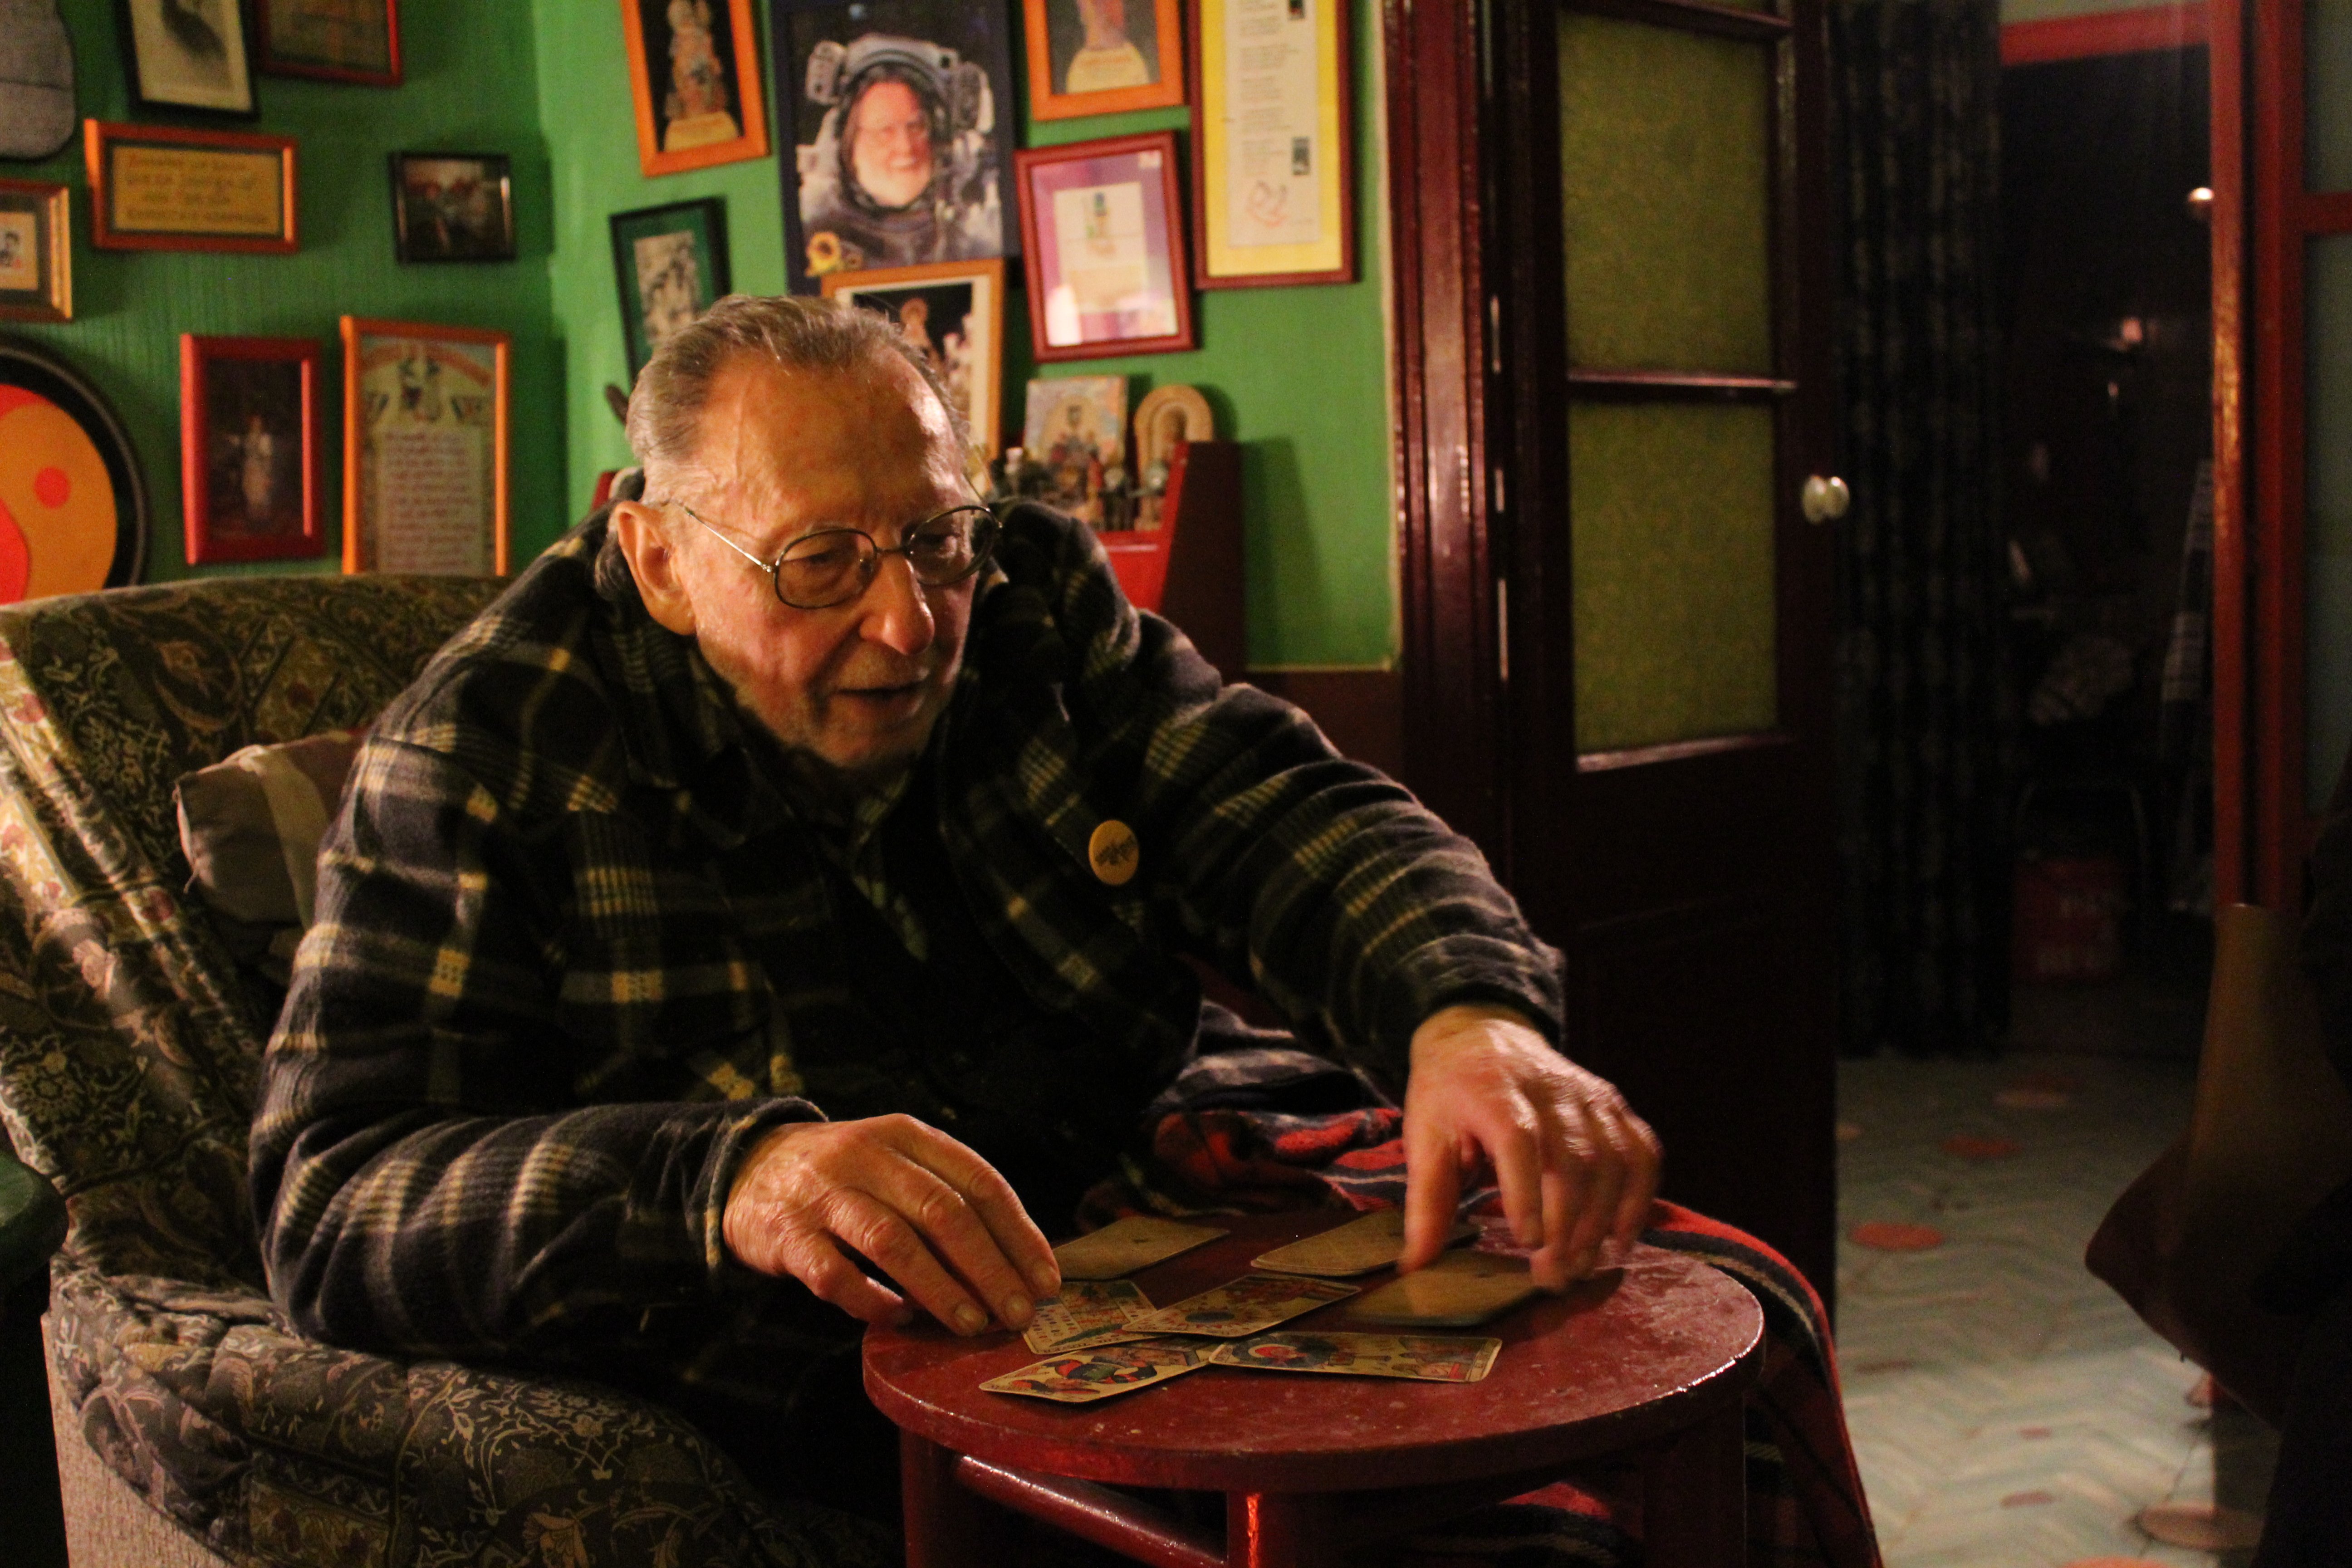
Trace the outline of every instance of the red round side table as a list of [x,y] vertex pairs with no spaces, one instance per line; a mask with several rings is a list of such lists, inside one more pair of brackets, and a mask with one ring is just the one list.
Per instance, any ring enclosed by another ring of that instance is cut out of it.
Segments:
[[[1038,1359],[1015,1334],[958,1339],[926,1318],[906,1330],[870,1329],[863,1344],[867,1394],[900,1427],[908,1568],[961,1568],[992,1563],[1004,1522],[978,1500],[987,1499],[1160,1568],[1337,1568],[1421,1528],[1549,1483],[1572,1464],[1602,1458],[1643,1471],[1644,1552],[1651,1568],[1726,1568],[1744,1562],[1745,1494],[1741,1402],[1762,1371],[1762,1314],[1749,1293],[1700,1260],[1642,1247],[1621,1271],[1532,1302],[1480,1329],[1438,1331],[1501,1338],[1504,1346],[1488,1377],[1470,1385],[1210,1367],[1124,1396],[1076,1406],[981,1391],[979,1384]],[[1246,1272],[1253,1256],[1348,1217],[1319,1212],[1216,1218],[1232,1235],[1134,1276],[1150,1300],[1164,1305]],[[1113,1486],[1225,1493],[1225,1539],[1171,1517]],[[1285,1329],[1394,1331],[1349,1322],[1345,1300],[1285,1323]],[[1368,1291],[1391,1277],[1385,1271],[1354,1282]]]

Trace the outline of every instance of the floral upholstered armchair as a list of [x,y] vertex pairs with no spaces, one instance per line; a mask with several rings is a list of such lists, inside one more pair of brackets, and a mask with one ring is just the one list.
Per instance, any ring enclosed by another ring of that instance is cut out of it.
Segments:
[[860,1528],[821,1510],[772,1511],[727,1458],[677,1415],[593,1384],[346,1352],[299,1338],[268,1300],[246,1190],[247,1126],[272,997],[239,963],[217,921],[186,891],[191,874],[175,818],[174,783],[248,746],[362,726],[498,588],[490,582],[310,576],[215,580],[37,602],[0,610],[0,1114],[16,1154],[65,1195],[70,1225],[53,1265],[46,1330],[75,1565],[331,1564],[793,1565],[870,1559],[877,1545]]

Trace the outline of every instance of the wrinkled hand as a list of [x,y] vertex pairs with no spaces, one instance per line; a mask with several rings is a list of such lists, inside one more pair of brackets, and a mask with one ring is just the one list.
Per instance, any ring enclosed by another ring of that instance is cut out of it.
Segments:
[[893,1115],[859,1121],[790,1124],[768,1133],[740,1163],[727,1200],[721,1226],[726,1245],[739,1260],[757,1271],[796,1278],[819,1298],[869,1323],[910,1321],[907,1300],[862,1271],[840,1248],[845,1244],[886,1272],[923,1309],[961,1334],[977,1334],[992,1318],[1015,1330],[1030,1322],[1035,1299],[1055,1294],[1061,1283],[1052,1250],[1003,1177],[969,1147],[910,1116]]
[[1635,1241],[1656,1191],[1661,1154],[1658,1139],[1609,1083],[1565,1058],[1518,1015],[1500,1006],[1447,1007],[1423,1022],[1412,1039],[1403,1120],[1407,1163],[1406,1247],[1399,1266],[1408,1271],[1435,1259],[1454,1222],[1463,1179],[1485,1159],[1493,1166],[1507,1218],[1521,1244],[1539,1246],[1530,1263],[1538,1285],[1553,1291],[1594,1271],[1606,1241],[1623,1250]]

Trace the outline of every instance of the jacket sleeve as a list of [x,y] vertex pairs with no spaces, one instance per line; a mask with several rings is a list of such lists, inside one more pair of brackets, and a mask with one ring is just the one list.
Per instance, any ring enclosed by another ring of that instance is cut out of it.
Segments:
[[1100,773],[1126,795],[1149,857],[1153,903],[1187,948],[1395,1084],[1402,1084],[1412,1034],[1433,1011],[1456,1003],[1490,1002],[1516,1007],[1560,1046],[1562,1001],[1559,955],[1535,935],[1477,849],[1377,769],[1340,757],[1304,712],[1246,684],[1226,685],[1173,626],[1127,604],[1091,531],[1081,527],[1026,535],[1055,552],[1054,616],[1068,668],[1065,700]]
[[303,1332],[347,1345],[399,1352],[528,1357],[542,1338],[574,1340],[600,1316],[705,1296],[731,1271],[719,1230],[727,1179],[746,1144],[772,1125],[816,1113],[790,1099],[586,1104],[582,1055],[567,1044],[567,1015],[623,999],[567,997],[555,894],[543,862],[558,846],[518,831],[500,795],[438,751],[374,739],[363,750],[320,868],[317,917],[299,952],[292,988],[267,1056],[250,1154],[253,1198],[272,1295]]

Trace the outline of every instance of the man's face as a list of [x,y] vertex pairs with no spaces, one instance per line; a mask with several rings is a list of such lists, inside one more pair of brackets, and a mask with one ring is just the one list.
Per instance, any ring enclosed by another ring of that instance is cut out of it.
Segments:
[[[814,611],[786,606],[776,598],[769,577],[672,509],[680,580],[693,605],[693,631],[703,655],[750,711],[784,745],[855,776],[884,773],[918,756],[952,694],[977,580],[929,590],[918,585],[904,556],[885,556],[865,594],[846,604]],[[686,476],[674,493],[762,561],[772,561],[793,540],[822,528],[862,530],[886,549],[900,543],[902,532],[942,510],[973,500],[946,414],[917,372],[892,353],[846,374],[790,372],[745,357],[721,371],[702,422],[697,474]]]
[[929,120],[917,93],[904,82],[885,79],[862,91],[851,113],[851,167],[856,181],[873,201],[887,208],[905,207],[919,199],[930,186],[934,170]]

